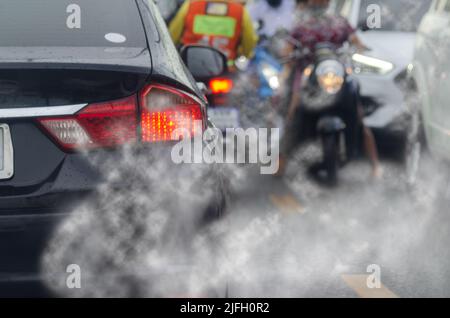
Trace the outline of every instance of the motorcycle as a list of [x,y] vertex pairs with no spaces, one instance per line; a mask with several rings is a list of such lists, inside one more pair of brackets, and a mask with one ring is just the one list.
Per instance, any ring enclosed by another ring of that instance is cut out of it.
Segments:
[[240,127],[245,128],[253,127],[256,128],[281,128],[284,126],[282,117],[279,113],[279,109],[281,96],[281,74],[283,70],[283,66],[271,53],[268,47],[260,42],[255,51],[254,57],[250,60],[241,57],[236,62],[236,66],[240,72],[237,78],[235,89],[231,97],[232,104],[239,106],[240,120]]
[[362,125],[358,119],[359,85],[356,78],[352,76],[352,69],[347,46],[337,50],[333,45],[326,43],[319,44],[312,50],[303,47],[297,42],[297,49],[294,54],[296,59],[305,59],[312,62],[304,69],[301,83],[300,106],[301,140],[321,140],[323,157],[321,162],[313,167],[313,173],[325,172],[327,182],[334,185],[338,179],[338,171],[342,165],[346,163],[354,157],[359,149]]
[[282,73],[283,67],[281,63],[271,54],[268,48],[265,45],[261,44],[255,49],[255,54],[254,58],[250,61],[250,68],[255,70],[255,74],[257,75],[259,84],[258,90],[258,94],[261,99],[267,99],[276,96],[277,92],[280,88],[280,74]]
[[208,111],[208,115],[210,119],[216,126],[216,127],[225,132],[227,128],[236,128],[241,127],[241,116],[239,103],[232,98],[232,94],[234,93],[236,85],[236,74],[230,71],[220,77],[213,77],[201,80],[207,86],[206,96],[210,104]]
[[[236,74],[230,69],[227,58],[224,54],[212,47],[203,45],[190,45],[186,47],[181,47],[180,52],[181,57],[186,60],[188,54],[197,54],[197,48],[202,52],[211,52],[211,55],[203,54],[201,59],[196,59],[197,65],[192,65],[188,67],[196,71],[191,73],[197,82],[199,88],[203,93],[207,99],[209,104],[208,111],[209,120],[218,128],[224,131],[228,128],[234,128],[239,127],[239,112],[237,108],[232,106],[230,102],[230,97],[235,85],[235,80]],[[210,49],[205,51],[205,48]]]
[[227,128],[269,127],[267,117],[271,110],[268,104],[272,105],[276,93],[280,86],[279,77],[283,67],[266,51],[260,47],[256,49],[254,60],[249,60],[243,57],[238,58],[235,62],[233,67],[228,69],[227,73],[219,77],[215,76],[207,76],[195,77],[199,82],[203,83],[206,89],[205,94],[209,102],[210,106],[208,110],[208,115],[212,122],[220,129],[225,132]]

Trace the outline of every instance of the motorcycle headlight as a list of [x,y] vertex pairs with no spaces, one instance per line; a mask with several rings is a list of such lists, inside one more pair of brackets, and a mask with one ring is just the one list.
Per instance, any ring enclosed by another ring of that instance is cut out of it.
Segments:
[[384,75],[390,73],[394,68],[394,64],[390,63],[390,62],[379,59],[372,57],[360,54],[353,54],[352,58],[354,65],[355,73],[360,73],[377,74]]
[[322,89],[327,93],[331,95],[337,94],[341,89],[344,83],[345,70],[342,64],[337,61],[333,60],[327,60],[320,63],[317,67],[316,72],[316,76],[319,84]]
[[279,71],[274,67],[269,64],[264,64],[262,67],[262,73],[264,77],[269,85],[273,90],[277,90],[280,86]]

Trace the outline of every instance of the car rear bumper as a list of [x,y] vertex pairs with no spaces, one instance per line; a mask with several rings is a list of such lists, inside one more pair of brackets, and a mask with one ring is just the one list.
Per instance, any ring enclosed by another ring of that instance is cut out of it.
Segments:
[[23,232],[30,230],[49,229],[53,225],[57,224],[70,215],[69,211],[66,213],[62,212],[50,211],[37,211],[37,213],[29,213],[29,210],[22,210],[22,214],[15,215],[12,213],[5,215],[0,215],[0,233]]
[[[95,200],[100,191],[110,189],[114,192],[132,194],[134,190],[138,191],[149,186],[156,187],[163,185],[170,185],[169,190],[173,192],[169,196],[176,197],[179,193],[177,187],[173,189],[171,184],[178,180],[184,185],[188,184],[191,190],[195,194],[197,188],[199,193],[206,189],[200,189],[205,187],[216,194],[215,199],[225,195],[230,190],[225,188],[227,183],[225,174],[217,165],[197,164],[185,164],[177,165],[171,161],[170,153],[171,147],[163,147],[157,150],[145,151],[136,155],[144,158],[144,164],[137,159],[138,164],[112,159],[115,154],[106,154],[108,160],[112,160],[118,169],[120,175],[111,179],[98,172],[93,166],[83,163],[90,168],[80,170],[78,160],[86,160],[76,155],[69,155],[61,166],[51,182],[46,182],[34,192],[17,195],[5,195],[0,190],[0,233],[3,228],[19,229],[22,227],[14,224],[21,223],[32,226],[57,221],[69,214],[84,203],[90,200]],[[157,153],[157,161],[164,164],[154,164],[146,159],[151,154]],[[96,162],[104,163],[107,162],[97,158]],[[155,193],[150,191],[149,194],[150,198]],[[151,171],[158,171],[154,176]],[[204,184],[209,179],[208,185]]]
[[[3,187],[2,195],[0,195],[0,233],[14,231],[18,232],[36,228],[47,228],[56,223],[66,216],[70,214],[74,207],[82,203],[94,193],[96,188],[100,183],[99,175],[85,170],[75,171],[70,160],[66,160],[53,179],[40,185],[29,191],[22,191],[25,189],[18,187]],[[67,174],[68,169],[74,172]]]
[[41,256],[45,250],[49,239],[57,226],[67,215],[53,211],[45,210],[38,214],[4,215],[0,215],[0,297],[46,297],[51,296],[39,274],[41,269]]
[[[86,193],[52,194],[44,195],[39,198],[44,203],[50,195],[55,202],[60,202],[61,206],[54,206],[50,208],[24,207],[22,200],[26,203],[29,198],[15,198],[17,205],[23,206],[15,209],[11,208],[1,210],[0,219],[0,296],[7,297],[44,297],[53,296],[51,283],[42,276],[42,256],[54,238],[54,233],[58,231],[60,225],[71,221],[77,211],[77,206],[83,204],[84,200],[89,200],[94,193]],[[160,280],[163,275],[179,275],[186,278],[186,267],[184,263],[170,268],[164,269],[163,273],[154,276]],[[104,210],[93,210],[88,212],[107,217]],[[184,209],[180,205],[178,209]]]

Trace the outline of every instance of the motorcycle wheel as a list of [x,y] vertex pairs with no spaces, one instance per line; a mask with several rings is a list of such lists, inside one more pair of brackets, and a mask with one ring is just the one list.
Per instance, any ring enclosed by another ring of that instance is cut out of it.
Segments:
[[324,168],[327,174],[327,180],[330,185],[336,185],[338,181],[339,157],[339,136],[334,134],[330,135],[323,136],[323,160]]

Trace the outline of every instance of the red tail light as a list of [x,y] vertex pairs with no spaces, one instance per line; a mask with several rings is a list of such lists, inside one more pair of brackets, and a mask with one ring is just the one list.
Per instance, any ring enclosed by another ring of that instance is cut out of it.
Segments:
[[141,93],[141,104],[142,108],[141,115],[141,137],[143,142],[173,141],[178,140],[182,137],[173,135],[177,130],[189,133],[190,136],[201,134],[204,127],[203,118],[200,103],[190,96],[173,88],[161,85],[150,85]]
[[233,82],[231,79],[223,78],[217,78],[219,79],[214,79],[210,81],[209,85],[211,90],[213,94],[226,94],[231,92],[233,88]]
[[[140,123],[141,138],[143,142],[151,142],[179,140],[188,133],[189,137],[202,133],[204,126],[201,104],[189,95],[170,87],[161,85],[149,85],[140,94],[141,109],[139,113],[136,95],[120,100],[89,105],[78,113],[72,116],[41,118],[37,120],[43,128],[55,139],[57,143],[67,150],[91,149],[120,146],[126,144],[135,144],[138,140],[138,128]],[[178,136],[172,135],[178,128],[183,133]]]
[[121,100],[96,104],[92,104],[88,106],[75,115],[66,117],[55,117],[38,119],[38,121],[63,148],[70,150],[86,148],[90,149],[104,147],[112,147],[125,144],[131,144],[137,142],[137,109],[136,96],[132,96]]

